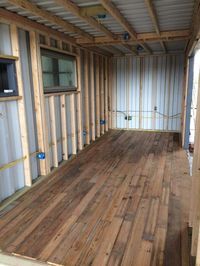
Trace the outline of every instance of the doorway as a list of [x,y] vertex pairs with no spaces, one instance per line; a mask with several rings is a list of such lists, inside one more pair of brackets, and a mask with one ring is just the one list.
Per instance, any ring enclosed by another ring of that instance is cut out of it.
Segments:
[[190,149],[190,152],[193,152],[195,135],[195,129],[196,115],[197,103],[198,89],[198,85],[200,66],[200,49],[197,49],[193,56],[192,55],[189,59],[189,63],[188,82],[187,96],[186,111],[186,117],[185,134],[184,147],[186,150]]

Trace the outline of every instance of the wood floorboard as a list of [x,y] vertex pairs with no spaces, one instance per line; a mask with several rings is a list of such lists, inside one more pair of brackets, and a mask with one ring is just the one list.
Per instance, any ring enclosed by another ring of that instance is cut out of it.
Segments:
[[189,170],[186,153],[179,147],[179,137],[177,133],[166,133],[122,131],[111,131],[81,152],[76,159],[64,165],[18,199],[0,213],[0,249],[5,252],[27,257],[57,265],[94,265],[98,266],[105,265],[114,266],[118,265],[129,266],[189,266],[189,247],[188,228],[190,181]]

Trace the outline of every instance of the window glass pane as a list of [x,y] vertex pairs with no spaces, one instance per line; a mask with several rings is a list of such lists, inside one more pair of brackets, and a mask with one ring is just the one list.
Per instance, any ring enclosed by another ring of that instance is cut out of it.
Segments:
[[52,74],[47,73],[43,74],[43,84],[45,88],[49,87],[53,87],[57,85],[54,84],[54,75]]
[[60,86],[71,87],[75,86],[74,85],[71,79],[65,74],[59,74],[59,78]]
[[60,76],[59,74],[60,81],[60,85],[63,86],[75,87],[76,86],[75,71],[76,71],[75,66],[75,60],[67,59],[59,59],[59,70]]
[[42,56],[42,68],[43,72],[53,72],[53,58],[45,56]]
[[16,77],[15,66],[15,62],[14,60],[4,59],[0,59],[0,96],[4,96],[3,97],[16,95],[18,94],[17,89]]
[[9,88],[8,84],[7,69],[7,65],[3,63],[0,63],[0,91],[3,92],[5,91],[3,90],[8,90]]

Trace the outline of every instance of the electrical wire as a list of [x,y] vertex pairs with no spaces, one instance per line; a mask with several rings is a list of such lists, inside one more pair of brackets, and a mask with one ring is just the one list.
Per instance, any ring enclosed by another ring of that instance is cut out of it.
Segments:
[[[171,115],[167,115],[162,113],[158,111],[146,111],[132,110],[130,111],[129,112],[130,113],[146,113],[144,112],[149,113],[154,113],[159,114],[159,115],[164,117],[167,118],[180,118],[178,117],[182,114],[180,113],[179,113]],[[125,111],[118,110],[116,111],[113,110],[113,112],[121,113],[125,115],[123,116],[129,116],[134,117],[136,116],[132,116],[126,113],[128,112]]]

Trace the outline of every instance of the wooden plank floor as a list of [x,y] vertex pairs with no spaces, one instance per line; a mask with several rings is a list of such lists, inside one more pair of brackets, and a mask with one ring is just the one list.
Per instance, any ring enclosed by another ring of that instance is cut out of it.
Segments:
[[128,266],[163,265],[170,266],[189,265],[188,227],[188,213],[190,181],[187,158],[185,153],[178,145],[179,134],[167,133],[156,133],[125,131],[111,131],[88,147],[74,160],[64,165],[61,169],[27,192],[0,214],[0,249],[5,252],[18,254],[58,265],[123,265]]

